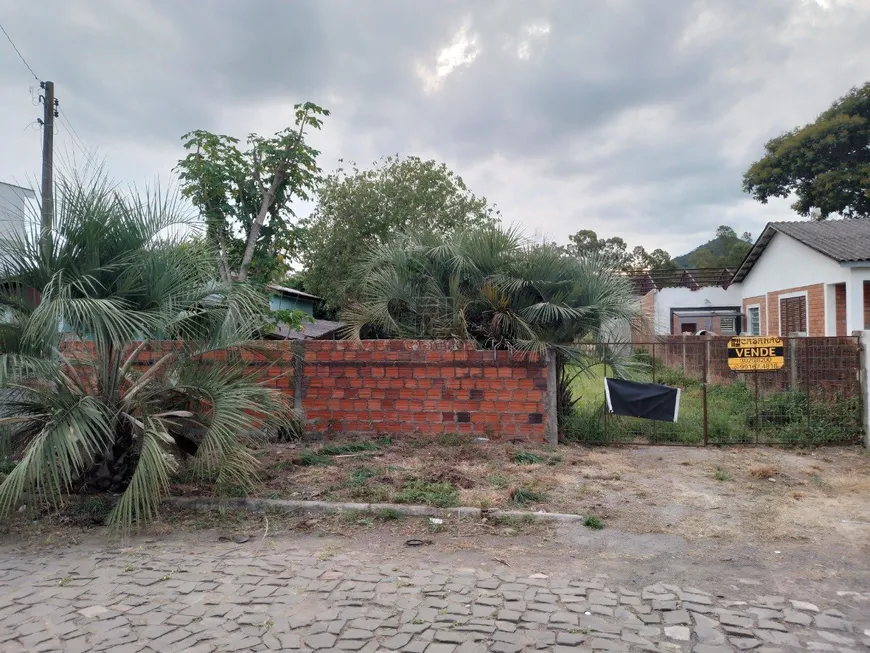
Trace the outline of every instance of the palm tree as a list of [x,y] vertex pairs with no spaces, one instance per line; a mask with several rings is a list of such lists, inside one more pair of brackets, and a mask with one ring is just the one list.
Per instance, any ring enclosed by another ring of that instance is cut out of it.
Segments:
[[475,340],[481,348],[532,351],[556,350],[560,382],[560,414],[564,414],[576,400],[570,393],[572,378],[604,360],[619,373],[628,373],[628,362],[616,347],[596,344],[614,338],[613,334],[628,331],[639,310],[629,282],[601,256],[573,257],[557,246],[529,243],[514,229],[496,226],[466,231],[451,237],[422,233],[402,235],[369,251],[357,272],[363,284],[362,296],[343,313],[348,338],[359,339],[366,335],[407,338],[454,338]]
[[[184,217],[170,195],[122,196],[102,177],[91,181],[63,180],[58,184],[55,223],[52,233],[41,239],[38,234],[24,233],[0,241],[0,310],[6,309],[0,327],[0,389],[5,399],[0,410],[0,441],[21,459],[0,486],[0,514],[8,513],[26,496],[28,504],[58,506],[69,491],[108,491],[121,494],[107,521],[125,527],[154,517],[182,451],[190,455],[195,473],[215,479],[216,488],[249,487],[255,479],[256,461],[239,437],[272,422],[287,424],[292,416],[288,401],[279,391],[266,388],[248,373],[241,356],[264,323],[267,307],[265,297],[246,284],[226,284],[214,280],[213,254],[185,241],[194,225]],[[136,360],[151,350],[151,365],[143,368]]]

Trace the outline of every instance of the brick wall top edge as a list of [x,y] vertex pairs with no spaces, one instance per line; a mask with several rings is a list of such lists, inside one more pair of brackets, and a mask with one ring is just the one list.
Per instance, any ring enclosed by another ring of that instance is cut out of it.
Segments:
[[305,342],[306,349],[313,351],[449,351],[475,351],[477,347],[475,341],[451,340],[416,340],[383,339],[379,340],[363,340],[359,341],[339,340],[310,340]]

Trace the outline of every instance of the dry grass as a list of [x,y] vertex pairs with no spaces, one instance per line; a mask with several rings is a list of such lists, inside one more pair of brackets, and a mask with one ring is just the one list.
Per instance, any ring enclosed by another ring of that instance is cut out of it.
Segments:
[[756,479],[766,479],[774,477],[780,472],[775,466],[768,465],[753,466],[749,471],[749,476]]

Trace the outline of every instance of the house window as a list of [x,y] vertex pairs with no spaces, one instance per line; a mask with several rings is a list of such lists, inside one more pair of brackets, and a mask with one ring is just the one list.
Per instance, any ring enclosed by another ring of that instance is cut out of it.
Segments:
[[720,317],[720,333],[724,335],[734,335],[736,332],[736,317]]
[[780,300],[780,328],[781,335],[789,335],[793,333],[807,333],[807,300],[806,296],[798,296]]
[[761,335],[760,322],[760,307],[752,307],[747,310],[748,317],[749,335]]
[[694,334],[697,330],[697,323],[693,322],[683,322],[681,325],[681,333],[690,333]]

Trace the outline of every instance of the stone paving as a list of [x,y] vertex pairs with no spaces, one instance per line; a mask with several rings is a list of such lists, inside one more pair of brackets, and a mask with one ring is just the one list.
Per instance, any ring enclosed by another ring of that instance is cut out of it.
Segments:
[[410,653],[450,653],[544,651],[632,651],[722,653],[733,651],[847,653],[870,650],[870,593],[842,592],[853,618],[836,609],[779,596],[717,596],[715,588],[693,588],[661,582],[632,589],[611,585],[606,577],[575,577],[570,571],[530,574],[503,567],[489,571],[425,563],[421,556],[387,564],[367,564],[378,552],[298,551],[291,540],[280,545],[286,552],[250,544],[142,546],[111,550],[71,549],[37,555],[0,551],[0,652],[13,653],[20,651],[207,653],[214,651],[402,651]]

